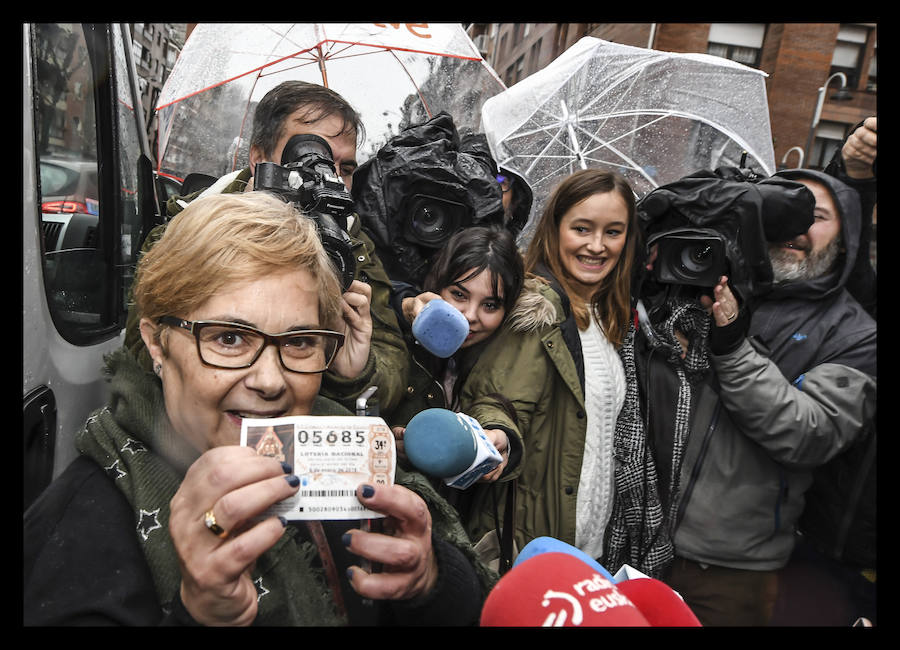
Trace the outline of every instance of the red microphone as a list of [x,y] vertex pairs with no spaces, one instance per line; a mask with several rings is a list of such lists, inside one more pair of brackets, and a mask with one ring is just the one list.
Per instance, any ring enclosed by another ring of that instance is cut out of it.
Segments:
[[656,579],[647,577],[621,581],[616,584],[616,588],[632,602],[652,627],[698,627],[702,624],[681,597],[665,583]]
[[611,626],[649,627],[649,622],[628,598],[613,583],[590,566],[567,553],[549,552],[537,555],[515,566],[502,577],[487,596],[481,615],[481,626],[557,627],[582,626]]

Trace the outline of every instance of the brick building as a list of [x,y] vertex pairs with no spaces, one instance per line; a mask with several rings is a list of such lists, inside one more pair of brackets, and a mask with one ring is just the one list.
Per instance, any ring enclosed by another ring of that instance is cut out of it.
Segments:
[[[617,43],[666,51],[707,53],[727,57],[768,73],[767,90],[776,164],[794,168],[799,162],[798,147],[805,152],[804,166],[821,168],[852,128],[866,117],[876,114],[876,49],[877,27],[874,23],[473,23],[468,25],[468,32],[484,56],[507,85],[512,85],[548,64],[583,36],[592,36]],[[811,134],[820,89],[828,81],[819,122]],[[840,93],[841,78],[837,73],[844,74],[848,92]]]

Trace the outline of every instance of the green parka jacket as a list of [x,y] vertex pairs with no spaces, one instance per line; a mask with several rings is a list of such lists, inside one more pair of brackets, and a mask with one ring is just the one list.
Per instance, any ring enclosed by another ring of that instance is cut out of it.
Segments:
[[[375,245],[362,230],[360,219],[354,218],[349,234],[356,263],[356,279],[368,283],[372,289],[370,309],[373,320],[372,341],[368,363],[357,378],[345,378],[328,371],[323,376],[321,394],[338,402],[355,413],[356,398],[371,385],[378,385],[376,396],[382,417],[388,415],[406,393],[409,364],[409,357],[396,316],[389,302],[391,283],[375,251]],[[176,196],[170,198],[166,207],[169,218],[174,217],[191,201],[206,193],[234,193],[243,192],[251,178],[250,169],[246,169],[224,176],[212,186],[184,197]],[[124,344],[147,370],[153,365],[139,333],[139,320],[132,304],[127,317]],[[168,221],[151,230],[142,245],[141,254],[146,252],[162,237]]]
[[[472,504],[463,521],[474,542],[495,528],[494,511],[501,518],[510,479],[517,478],[515,541],[519,549],[535,537],[550,536],[574,545],[576,526],[576,503],[586,432],[583,368],[580,341],[567,297],[540,279],[530,278],[501,329],[485,348],[461,392],[461,410],[478,420],[484,428],[502,428],[515,437],[524,448],[520,462],[495,483],[473,485]],[[500,394],[507,398],[515,410],[515,421],[507,412],[491,394]]]

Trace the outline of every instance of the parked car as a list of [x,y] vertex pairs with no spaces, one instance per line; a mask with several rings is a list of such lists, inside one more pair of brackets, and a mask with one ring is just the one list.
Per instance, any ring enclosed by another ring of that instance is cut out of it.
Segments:
[[59,157],[42,157],[40,161],[40,186],[42,203],[41,208],[42,213],[74,213],[78,212],[99,215],[99,206],[97,182],[97,162],[93,160],[70,159]]

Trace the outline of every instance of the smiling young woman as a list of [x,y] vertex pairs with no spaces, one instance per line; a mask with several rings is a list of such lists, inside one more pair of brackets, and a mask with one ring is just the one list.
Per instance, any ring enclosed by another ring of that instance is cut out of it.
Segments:
[[[536,537],[549,536],[574,545],[594,558],[602,558],[617,491],[613,455],[618,433],[617,419],[636,380],[629,354],[633,339],[630,281],[640,233],[636,223],[634,194],[625,179],[613,172],[594,169],[576,172],[562,181],[548,200],[525,256],[525,270],[532,276],[498,336],[488,344],[462,393],[461,408],[485,426],[511,431],[511,444],[525,447],[520,465],[503,478],[516,479],[516,542],[519,548]],[[478,540],[494,528],[494,502],[503,503],[504,493],[493,494],[483,486],[473,499],[472,513],[466,524],[472,538]],[[515,408],[514,419],[485,395],[503,394]]]

